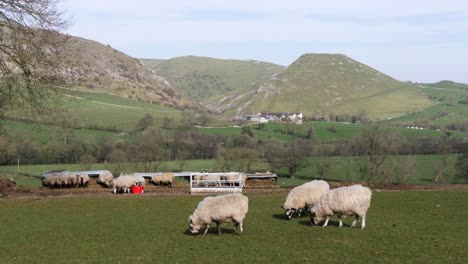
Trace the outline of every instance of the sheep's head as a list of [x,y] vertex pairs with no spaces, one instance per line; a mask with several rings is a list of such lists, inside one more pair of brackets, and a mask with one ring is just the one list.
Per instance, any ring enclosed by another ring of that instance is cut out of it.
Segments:
[[318,225],[323,219],[323,217],[321,215],[317,214],[315,208],[311,208],[310,211],[311,214],[310,218],[311,224],[316,225]]
[[197,234],[201,228],[202,227],[201,224],[197,223],[197,221],[194,221],[194,217],[191,215],[189,218],[189,228],[191,233],[193,234]]
[[283,204],[282,208],[285,209],[285,214],[288,219],[291,219],[294,214],[296,211],[296,209],[294,208],[286,208]]

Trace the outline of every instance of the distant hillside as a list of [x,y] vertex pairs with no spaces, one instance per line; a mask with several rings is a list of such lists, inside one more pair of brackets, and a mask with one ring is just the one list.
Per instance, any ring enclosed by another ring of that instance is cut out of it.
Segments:
[[147,67],[151,69],[153,69],[160,64],[160,63],[166,61],[163,59],[145,59],[139,58],[138,60],[144,64]]
[[157,74],[167,79],[175,89],[179,89],[183,93],[189,98],[196,101],[202,101],[240,89],[251,89],[270,79],[273,75],[284,69],[284,66],[274,64],[265,62],[250,60],[227,60],[204,57],[190,56],[185,56],[162,61],[142,60],[147,66],[155,70]]
[[424,83],[423,85],[425,86],[437,88],[441,88],[460,89],[468,89],[468,84],[460,83],[455,82],[447,80],[443,80],[435,83]]
[[311,116],[316,110],[323,113],[354,114],[364,111],[372,118],[381,118],[389,116],[400,116],[412,111],[430,106],[434,104],[424,96],[420,88],[396,80],[370,67],[343,55],[333,54],[304,54],[288,67],[257,88],[227,95],[207,104],[210,109],[228,114],[254,113],[260,111],[299,111]]
[[140,61],[125,54],[113,48],[108,45],[106,46],[94,41],[72,36],[65,50],[67,57],[66,67],[64,70],[72,86],[81,86],[96,90],[108,92],[124,97],[136,99],[149,102],[154,102],[179,107],[183,107],[188,104],[171,86],[166,80],[145,67]]

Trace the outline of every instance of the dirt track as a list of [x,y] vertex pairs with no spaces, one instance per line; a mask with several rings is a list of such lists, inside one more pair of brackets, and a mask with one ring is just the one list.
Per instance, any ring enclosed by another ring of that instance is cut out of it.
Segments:
[[[190,191],[188,187],[179,185],[173,188],[154,186],[146,186],[144,194],[140,195],[128,194],[114,194],[111,189],[107,189],[99,186],[92,186],[89,188],[49,189],[44,187],[42,188],[29,188],[17,187],[15,191],[8,193],[6,197],[15,199],[49,197],[73,197],[80,196],[87,197],[91,196],[94,197],[98,196],[103,197],[116,197],[161,196],[177,196],[190,195]],[[461,189],[468,190],[468,184],[451,184],[441,185],[430,184],[426,185],[374,185],[370,188],[375,191],[391,191],[414,190],[418,190],[422,191],[427,190],[444,190]],[[262,194],[287,192],[292,188],[281,188],[277,186],[249,186],[243,189],[243,193],[251,194],[252,193],[264,193]],[[348,184],[330,182],[331,188],[334,188]],[[207,195],[205,193],[195,195]]]

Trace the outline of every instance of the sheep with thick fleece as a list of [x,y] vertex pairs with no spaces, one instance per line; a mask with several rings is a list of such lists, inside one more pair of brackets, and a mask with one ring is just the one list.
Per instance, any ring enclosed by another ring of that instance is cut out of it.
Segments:
[[347,186],[331,190],[325,194],[315,206],[311,210],[311,223],[318,225],[325,217],[326,219],[323,227],[327,226],[330,217],[337,213],[339,220],[339,227],[343,227],[342,218],[353,215],[356,216],[351,226],[354,227],[360,216],[362,219],[362,223],[361,228],[364,229],[366,224],[366,217],[367,211],[370,206],[372,193],[370,189],[359,184],[357,185]]
[[247,175],[243,173],[239,173],[241,174],[229,174],[225,176],[227,182],[228,181],[228,186],[238,186],[239,184],[243,184],[241,185],[244,186],[247,178]]
[[78,180],[78,186],[84,188],[86,187],[87,189],[89,182],[89,175],[85,174],[77,174]]
[[113,180],[112,187],[113,185],[113,190],[114,194],[117,193],[118,190],[123,190],[124,193],[130,193],[131,186],[132,187],[134,184],[134,178],[125,174],[121,174],[120,176]]
[[329,184],[325,181],[321,180],[315,180],[296,187],[291,190],[287,196],[282,208],[286,210],[285,213],[289,220],[298,211],[300,216],[302,213],[307,211],[307,209],[313,206],[318,203],[321,197],[330,190]]
[[171,188],[173,187],[174,175],[173,173],[163,173],[158,175],[154,175],[151,177],[151,181],[155,184],[158,185],[168,184]]
[[189,218],[189,226],[190,230],[193,234],[197,234],[202,227],[206,227],[203,236],[207,233],[212,222],[216,223],[218,234],[222,233],[220,226],[223,223],[227,223],[234,222],[234,232],[236,232],[237,226],[240,226],[240,233],[243,234],[243,225],[244,219],[248,211],[248,198],[242,194],[236,193],[234,194],[229,194],[220,196],[208,197],[204,198],[198,205],[193,214]]
[[133,185],[145,186],[146,181],[145,181],[144,177],[138,175],[132,174],[133,175],[129,175],[132,177],[134,181]]
[[99,176],[97,180],[97,182],[102,184],[108,187],[110,187],[112,184],[113,180],[113,176],[111,172],[106,170],[101,174]]

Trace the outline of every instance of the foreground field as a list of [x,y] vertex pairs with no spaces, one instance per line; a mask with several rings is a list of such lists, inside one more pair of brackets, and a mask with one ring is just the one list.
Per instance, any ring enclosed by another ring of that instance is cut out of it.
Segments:
[[[467,246],[465,220],[468,216],[468,190],[446,191],[416,191],[374,192],[366,229],[362,230],[345,226],[339,230],[336,217],[327,228],[311,227],[307,218],[285,221],[280,208],[286,193],[268,194],[249,194],[250,208],[247,216],[244,236],[230,235],[232,225],[225,225],[221,236],[214,235],[214,227],[206,237],[190,235],[187,231],[187,219],[202,197],[198,196],[152,197],[121,195],[114,197],[83,197],[0,200],[0,221],[4,228],[0,229],[0,263],[223,263],[300,263],[304,262],[323,263],[463,263],[468,256]],[[351,218],[345,223],[350,224]]]

